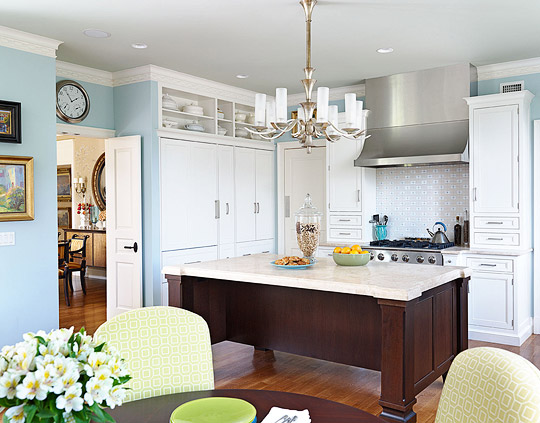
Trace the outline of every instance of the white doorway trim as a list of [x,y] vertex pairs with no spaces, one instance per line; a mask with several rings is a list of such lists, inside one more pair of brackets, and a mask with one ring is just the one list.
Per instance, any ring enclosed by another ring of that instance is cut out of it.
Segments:
[[57,137],[66,136],[80,136],[88,138],[98,138],[102,139],[111,138],[115,137],[117,131],[108,129],[83,126],[69,124],[57,123],[56,126]]
[[[285,186],[285,150],[290,149],[297,149],[302,147],[296,140],[292,142],[283,142],[277,143],[277,202],[276,200],[277,208],[277,244],[278,254],[284,254],[285,248],[285,202],[284,198]],[[317,147],[326,147],[326,140],[314,140],[313,145]]]
[[533,236],[533,311],[533,332],[540,335],[540,120],[534,120],[534,129],[533,156],[534,158],[533,167],[533,227],[534,231]]

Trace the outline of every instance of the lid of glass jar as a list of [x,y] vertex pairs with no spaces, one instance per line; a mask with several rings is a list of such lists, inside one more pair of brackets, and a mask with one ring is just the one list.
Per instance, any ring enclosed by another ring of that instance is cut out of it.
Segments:
[[322,216],[323,213],[319,212],[316,207],[313,206],[312,201],[310,194],[307,194],[305,198],[303,206],[295,213],[295,216]]

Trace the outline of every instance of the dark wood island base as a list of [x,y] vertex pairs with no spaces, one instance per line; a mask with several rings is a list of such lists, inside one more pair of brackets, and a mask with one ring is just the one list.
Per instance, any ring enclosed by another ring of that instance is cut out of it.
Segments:
[[416,422],[416,414],[413,410],[417,394],[447,372],[455,356],[468,347],[467,321],[467,298],[469,278],[459,278],[427,291],[418,298],[408,301],[381,299],[368,296],[298,288],[188,276],[167,275],[170,305],[190,310],[202,316],[209,325],[212,343],[228,340],[266,349],[270,349],[381,371],[381,394],[379,402],[382,408],[381,417],[390,422]]

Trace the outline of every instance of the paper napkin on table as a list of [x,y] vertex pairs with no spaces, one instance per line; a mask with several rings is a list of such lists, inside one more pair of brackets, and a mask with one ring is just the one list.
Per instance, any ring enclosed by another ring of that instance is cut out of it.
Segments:
[[[288,423],[292,421],[296,417],[293,423],[310,423],[311,421],[308,409],[302,411],[285,409],[277,407],[272,407],[268,415],[263,419],[261,423]],[[287,419],[283,419],[283,416],[287,416]]]

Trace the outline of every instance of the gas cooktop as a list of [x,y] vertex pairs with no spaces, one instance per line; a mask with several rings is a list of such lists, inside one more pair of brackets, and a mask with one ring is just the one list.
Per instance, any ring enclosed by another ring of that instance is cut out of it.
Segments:
[[404,248],[409,249],[441,250],[455,246],[453,242],[445,243],[433,243],[427,240],[421,239],[406,239],[404,240],[385,240],[371,241],[370,244],[371,247],[402,249]]

